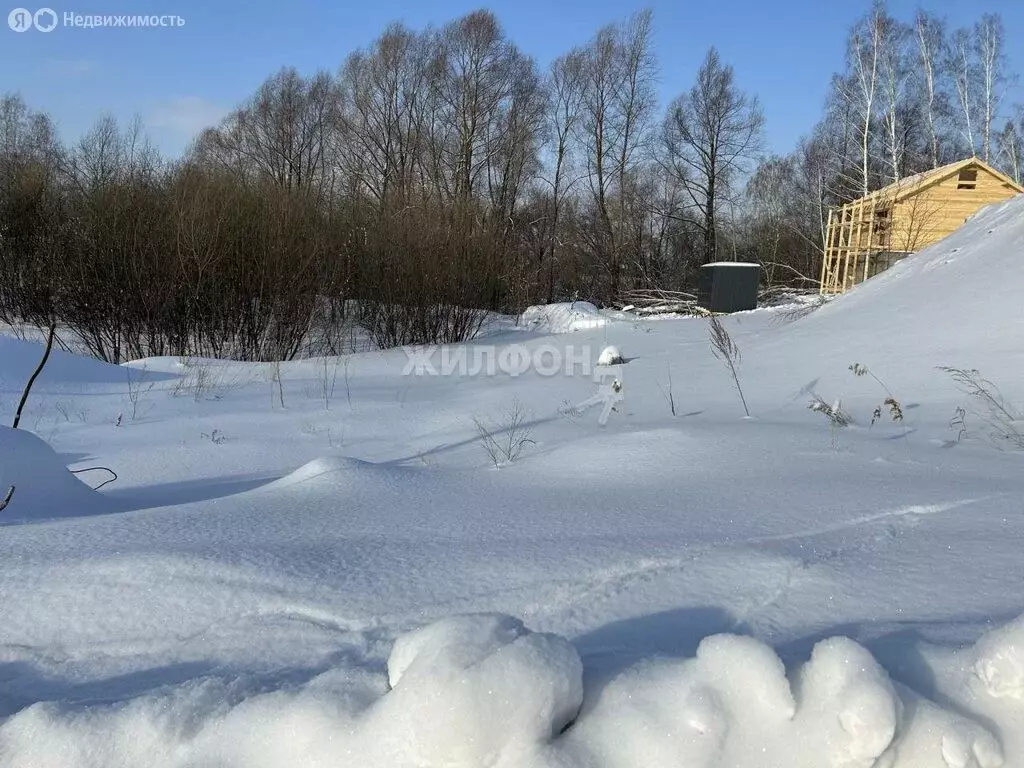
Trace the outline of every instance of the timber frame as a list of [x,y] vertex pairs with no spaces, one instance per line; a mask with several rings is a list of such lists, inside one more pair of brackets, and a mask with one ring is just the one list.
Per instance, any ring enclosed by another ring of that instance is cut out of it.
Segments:
[[825,236],[820,288],[821,294],[839,294],[882,271],[900,259],[940,240],[953,232],[982,207],[1024,192],[1024,187],[977,158],[971,158],[903,179],[863,197],[830,210]]

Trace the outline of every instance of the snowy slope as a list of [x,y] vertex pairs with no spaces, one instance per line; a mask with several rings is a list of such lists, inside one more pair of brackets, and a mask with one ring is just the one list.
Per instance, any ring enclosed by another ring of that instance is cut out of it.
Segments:
[[803,370],[810,370],[804,352],[814,347],[817,360],[838,363],[854,359],[866,363],[873,359],[898,359],[891,372],[895,380],[909,385],[928,383],[933,365],[964,366],[999,372],[1000,367],[1013,376],[1021,353],[1024,323],[1024,200],[1019,198],[981,210],[966,226],[936,245],[900,262],[801,321],[791,334],[780,335],[765,352],[777,351],[789,359],[804,357]]
[[[742,355],[739,374],[754,419],[746,419],[727,372],[707,346],[707,321],[692,318],[637,321],[563,306],[530,313],[529,333],[506,331],[466,346],[467,359],[516,351],[592,360],[614,345],[628,362],[612,367],[625,397],[603,427],[596,407],[579,407],[599,391],[592,376],[460,369],[447,376],[404,375],[410,359],[402,349],[281,365],[281,388],[273,366],[157,358],[118,368],[59,355],[40,383],[23,424],[50,443],[0,430],[0,482],[29,481],[0,520],[0,766],[44,766],[588,766],[1024,766],[1024,559],[1024,454],[989,436],[981,407],[935,366],[975,367],[998,385],[1011,405],[1024,403],[1023,199],[985,210],[954,236],[799,320],[776,308],[725,319]],[[0,339],[0,403],[8,413],[40,348]],[[521,456],[497,470],[482,445],[479,423],[496,434],[517,415],[524,425]],[[94,493],[59,463],[115,468],[119,481]],[[842,405],[856,423],[839,431],[806,407],[813,393]],[[900,401],[906,420],[869,424],[887,389]],[[886,383],[849,371],[857,362]],[[961,406],[965,428],[949,426]]]

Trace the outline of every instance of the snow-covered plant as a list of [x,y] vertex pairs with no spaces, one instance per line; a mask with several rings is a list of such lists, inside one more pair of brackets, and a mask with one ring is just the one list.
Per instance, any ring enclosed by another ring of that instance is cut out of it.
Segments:
[[329,411],[331,402],[334,396],[340,358],[336,356],[332,357],[324,356],[321,360],[321,366],[319,369],[319,374],[321,389],[321,393],[325,411]]
[[667,401],[670,409],[671,414],[674,418],[677,415],[676,406],[674,395],[673,382],[672,378],[671,365],[669,364],[667,368],[667,388],[662,388],[659,382],[659,388]]
[[514,403],[504,414],[503,424],[493,427],[480,418],[473,417],[479,435],[481,444],[496,469],[516,461],[527,445],[535,444],[528,427],[525,413],[519,403]]
[[950,429],[957,432],[956,442],[959,443],[967,432],[966,419],[966,410],[958,405],[955,410],[954,414],[949,423]]
[[221,445],[225,443],[227,439],[223,432],[218,429],[213,429],[210,433],[202,432],[201,437],[209,440],[216,445]]
[[893,423],[902,424],[904,417],[902,405],[895,397],[884,382],[867,367],[858,363],[854,363],[849,366],[849,370],[859,377],[868,376],[876,381],[885,392],[887,396],[884,401],[873,410],[871,422],[871,427],[883,417],[883,413],[887,411]]
[[133,368],[127,368],[127,393],[126,397],[129,405],[130,415],[130,419],[133,423],[140,416],[139,408],[141,400],[154,388],[155,382],[144,383],[145,378],[147,373],[147,369],[144,365],[133,378]]
[[888,397],[884,401],[882,405],[876,406],[873,412],[871,422],[871,426],[881,419],[883,414],[883,406],[887,408],[892,421],[900,424],[903,420],[903,413],[901,404],[892,397]]
[[817,394],[812,394],[812,400],[808,406],[809,410],[822,414],[829,421],[832,444],[835,449],[837,442],[837,436],[839,431],[853,423],[853,419],[842,407],[841,400],[837,399],[830,404]]
[[578,418],[582,415],[582,411],[578,406],[567,399],[564,399],[559,410],[560,414],[570,419],[574,419]]
[[1024,415],[1015,406],[1008,402],[994,383],[982,376],[978,370],[941,366],[938,369],[948,374],[960,390],[971,397],[978,406],[974,413],[990,428],[990,435],[998,441],[1007,442],[1019,449],[1024,449]]
[[177,397],[185,395],[191,395],[196,403],[203,399],[212,386],[212,376],[209,364],[203,361],[188,357],[179,359],[179,363],[185,370],[185,374],[177,380],[172,391],[172,396]]
[[284,410],[286,406],[285,405],[283,393],[283,380],[281,370],[281,360],[276,360],[272,363],[271,386],[271,408],[273,408],[274,392],[275,383],[277,387],[277,393],[281,409]]
[[809,315],[826,304],[830,297],[818,295],[806,301],[797,303],[788,308],[779,311],[772,323],[775,326],[785,325],[801,319]]
[[809,410],[820,413],[828,419],[833,427],[838,428],[844,428],[853,423],[853,419],[847,412],[842,409],[841,400],[837,399],[831,404],[826,401],[818,395],[814,395],[812,400],[808,406]]
[[714,356],[725,363],[732,377],[733,381],[741,400],[746,416],[750,417],[750,413],[738,377],[738,367],[741,360],[741,355],[739,349],[717,316],[711,315],[709,319],[709,336]]

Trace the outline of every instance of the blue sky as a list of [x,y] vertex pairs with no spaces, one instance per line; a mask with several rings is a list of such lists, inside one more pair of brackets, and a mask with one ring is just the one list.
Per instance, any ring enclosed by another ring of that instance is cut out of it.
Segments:
[[[11,31],[6,25],[0,28],[0,92],[18,90],[31,105],[51,112],[65,137],[76,137],[105,112],[125,121],[138,113],[160,148],[171,154],[179,153],[198,129],[213,122],[256,89],[261,81],[286,64],[305,72],[337,69],[348,52],[371,42],[389,21],[401,20],[414,27],[443,23],[479,6],[495,11],[513,41],[544,65],[560,53],[587,40],[598,27],[643,7],[653,8],[660,97],[663,103],[689,86],[708,47],[714,45],[735,68],[740,86],[759,95],[766,111],[769,148],[786,152],[818,119],[830,74],[840,67],[846,29],[868,6],[868,0],[859,3],[834,0],[653,0],[498,0],[485,4],[477,0],[331,2],[312,0],[289,2],[215,0],[79,0],[71,7],[52,2],[57,14],[176,14],[185,19],[185,27],[144,29],[80,29],[59,27],[51,33]],[[1004,17],[1012,70],[1024,71],[1024,3],[1019,0],[930,0],[925,7],[947,17],[951,25],[972,23],[984,9]],[[889,0],[890,11],[909,21],[919,0]],[[1017,88],[1010,99],[1024,102],[1024,89]]]

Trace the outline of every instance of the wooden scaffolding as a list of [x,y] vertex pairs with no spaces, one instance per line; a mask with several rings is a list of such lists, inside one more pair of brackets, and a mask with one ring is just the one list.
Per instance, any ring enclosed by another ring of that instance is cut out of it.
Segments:
[[872,257],[882,253],[890,253],[891,227],[891,206],[869,196],[829,211],[820,290],[823,294],[841,293],[872,276]]

